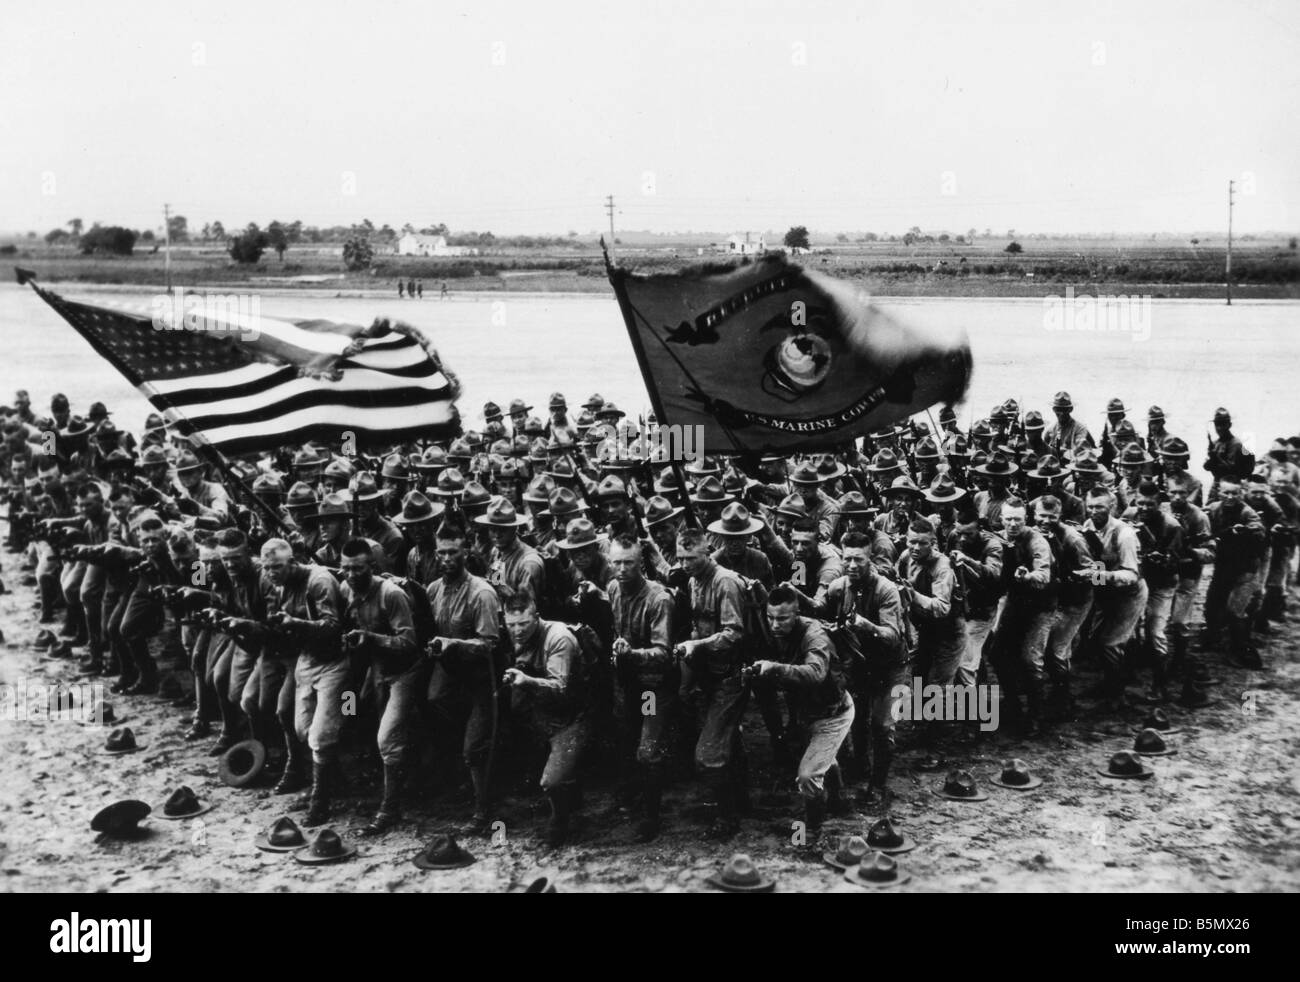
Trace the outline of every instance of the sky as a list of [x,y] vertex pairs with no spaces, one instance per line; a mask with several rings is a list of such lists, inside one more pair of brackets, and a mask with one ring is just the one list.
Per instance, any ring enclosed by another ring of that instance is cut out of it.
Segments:
[[324,226],[370,221],[522,235],[606,229],[605,195],[614,195],[616,227],[664,232],[782,229],[802,223],[817,233],[908,230],[1127,233],[1220,229],[1226,224],[1228,180],[1239,182],[1234,230],[1294,232],[1300,221],[1300,5],[1291,0],[1092,2],[809,2],[437,2],[316,0],[310,4],[136,0],[120,3],[46,1],[7,5],[0,37],[0,230],[45,232],[74,218],[142,229],[159,227],[164,202],[196,228],[217,219],[229,228],[276,219]]

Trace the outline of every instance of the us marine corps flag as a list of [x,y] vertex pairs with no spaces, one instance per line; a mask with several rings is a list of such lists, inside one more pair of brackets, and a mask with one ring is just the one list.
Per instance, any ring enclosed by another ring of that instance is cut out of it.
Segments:
[[905,325],[877,308],[849,284],[803,268],[780,255],[740,266],[703,268],[672,274],[643,276],[606,264],[660,424],[703,427],[705,453],[825,451],[940,403],[955,403],[965,394],[971,369],[970,345],[964,331],[949,335],[935,329]]

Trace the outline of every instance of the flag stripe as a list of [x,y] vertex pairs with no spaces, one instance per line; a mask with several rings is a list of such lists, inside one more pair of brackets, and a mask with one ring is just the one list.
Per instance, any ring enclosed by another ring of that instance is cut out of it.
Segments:
[[183,415],[199,429],[217,425],[228,419],[272,421],[281,413],[307,406],[367,407],[372,406],[398,407],[403,406],[413,407],[427,401],[445,399],[451,394],[447,385],[380,390],[360,384],[348,390],[322,389],[312,380],[298,380],[306,385],[292,383],[270,393],[232,402],[224,400],[214,403],[185,407]]
[[[394,442],[398,433],[421,435],[432,439],[444,436],[457,418],[450,402],[429,404],[417,419],[406,406],[392,407],[348,408],[324,406],[303,408],[277,417],[273,446],[291,444],[302,432],[329,433],[336,438],[344,431],[353,431],[360,439],[363,433],[381,437],[387,442]],[[223,426],[203,428],[202,432],[207,441],[228,455],[266,446],[266,427],[265,423],[240,421]]]

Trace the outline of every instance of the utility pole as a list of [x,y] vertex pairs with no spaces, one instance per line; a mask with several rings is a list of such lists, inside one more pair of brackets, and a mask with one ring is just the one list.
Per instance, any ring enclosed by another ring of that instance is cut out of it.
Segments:
[[605,205],[609,218],[610,235],[609,240],[609,247],[612,254],[615,247],[614,216],[614,199],[612,194],[607,196]]
[[1225,272],[1226,304],[1231,306],[1231,269],[1232,247],[1232,220],[1234,181],[1230,180],[1228,191],[1228,223],[1227,246]]
[[172,285],[171,280],[170,247],[170,225],[169,204],[164,203],[164,210],[165,259],[165,280],[167,293],[170,293]]

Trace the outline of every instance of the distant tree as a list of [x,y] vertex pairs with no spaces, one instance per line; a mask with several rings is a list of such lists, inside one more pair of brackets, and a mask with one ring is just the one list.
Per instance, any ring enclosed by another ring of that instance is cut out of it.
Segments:
[[919,238],[923,232],[919,226],[914,225],[908,230],[908,234],[909,234],[915,238]]
[[173,243],[184,242],[189,239],[186,216],[181,215],[173,215],[168,220],[169,238]]
[[217,241],[224,241],[227,236],[223,223],[219,221],[214,221],[211,226],[211,237]]
[[1009,229],[1006,235],[1008,239],[1014,239],[1015,235],[1015,229]]
[[985,238],[992,237],[992,233],[991,228],[986,228],[983,234]]
[[145,230],[140,237],[141,242],[154,242],[155,238],[155,233],[151,230]]
[[26,234],[26,239],[33,240],[38,238],[38,233],[34,230],[29,230]]
[[75,218],[65,223],[69,228],[72,236],[75,238],[81,235],[83,228],[83,221],[79,218]]
[[848,235],[843,233],[839,233],[836,237],[836,241],[840,243],[848,243],[850,240]]
[[1194,237],[1189,240],[1191,244],[1194,248],[1200,244],[1200,238]]
[[359,271],[369,268],[373,261],[373,248],[368,240],[363,237],[354,237],[345,243],[343,249],[343,260],[347,269],[351,271]]
[[44,240],[47,244],[52,246],[60,244],[64,241],[72,237],[70,233],[61,228],[56,228],[47,233],[44,237]]
[[950,239],[949,233],[941,233],[938,237],[938,241],[943,243],[947,243]]
[[567,233],[567,237],[571,239],[576,239],[579,234],[576,230],[571,230]]
[[412,223],[408,222],[402,226],[401,231],[402,235],[411,234],[415,234],[416,230]]
[[879,241],[879,234],[872,232],[866,232],[860,241],[869,242],[874,242]]
[[[954,239],[954,244],[966,244],[966,240],[965,236],[958,234]],[[963,256],[963,261],[965,261],[964,258]]]
[[439,224],[420,229],[420,234],[433,235],[440,235],[445,236],[449,235],[449,229],[445,223],[439,223]]
[[905,245],[910,246],[916,242],[918,237],[914,232],[910,231],[902,236],[902,240]]
[[251,222],[249,227],[243,232],[230,238],[228,248],[229,254],[238,263],[246,265],[252,265],[257,263],[270,243],[267,233],[260,231],[256,225]]
[[808,230],[804,225],[791,227],[785,234],[783,239],[784,245],[790,248],[802,248],[806,249],[810,248],[810,243]]
[[397,234],[386,222],[376,233],[377,237],[383,242],[392,242],[396,240]]
[[105,253],[120,255],[132,255],[139,234],[132,230],[116,226],[102,226],[96,225],[89,231],[83,234],[79,240],[82,254]]
[[968,241],[973,242],[977,236],[977,229],[972,227],[968,231],[966,237]]
[[[1288,244],[1289,251],[1297,251],[1297,237],[1291,237]],[[30,235],[33,233],[29,233],[29,237]]]
[[1017,241],[1012,241],[1006,246],[1004,250],[1006,253],[1017,254],[1021,253],[1023,250],[1021,245]]
[[268,227],[266,235],[270,247],[274,249],[278,255],[282,264],[284,260],[284,254],[289,245],[287,233],[285,228],[279,221],[272,221]]

